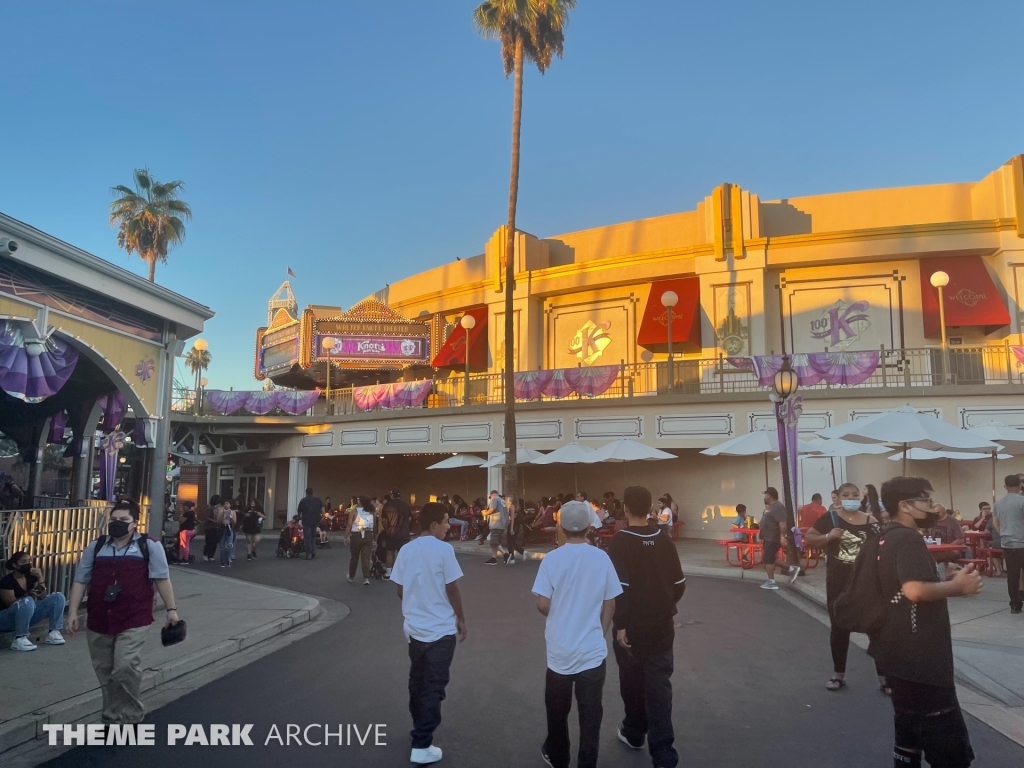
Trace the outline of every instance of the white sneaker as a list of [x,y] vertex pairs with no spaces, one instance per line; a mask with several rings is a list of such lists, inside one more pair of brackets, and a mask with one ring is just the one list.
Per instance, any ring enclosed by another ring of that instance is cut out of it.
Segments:
[[385,571],[385,579],[390,579],[392,571],[392,568],[386,566]]
[[440,761],[442,757],[442,751],[438,746],[432,746],[422,749],[413,748],[411,751],[410,762],[417,764],[430,764]]
[[11,650],[20,651],[32,651],[38,647],[31,643],[27,637],[17,637],[10,646]]
[[510,558],[505,562],[505,566],[513,565],[517,564],[515,558]]
[[801,572],[801,568],[798,566],[792,566],[790,572],[790,578],[791,584],[796,582]]
[[65,640],[60,631],[58,630],[51,630],[48,634],[45,640],[45,644],[56,645],[61,645],[65,644]]
[[365,586],[369,586],[370,584],[370,583],[369,579],[364,579],[363,584]]
[[352,583],[354,582],[354,578],[351,576],[346,576],[348,583]]
[[778,584],[774,580],[770,579],[764,582],[760,587],[760,588],[768,590],[778,590],[779,588]]

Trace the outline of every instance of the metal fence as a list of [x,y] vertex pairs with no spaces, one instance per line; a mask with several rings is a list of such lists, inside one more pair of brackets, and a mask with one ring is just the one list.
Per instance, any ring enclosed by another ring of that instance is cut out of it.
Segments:
[[[68,506],[43,509],[9,510],[0,512],[0,558],[5,560],[15,552],[25,551],[33,558],[34,564],[42,570],[45,580],[51,591],[61,592],[68,598],[77,563],[86,546],[106,531],[108,517],[112,504],[105,502],[91,502],[84,506]],[[143,506],[138,526],[140,531],[147,531],[148,509]]]
[[[867,380],[854,386],[842,385],[842,389],[928,387],[936,386],[1024,384],[1024,367],[1007,343],[1002,345],[951,347],[945,353],[939,348],[879,349],[880,364]],[[629,364],[621,363],[615,381],[598,399],[627,398],[671,393],[697,395],[763,392],[752,368],[735,365],[728,357],[673,360],[671,372],[667,361]],[[431,392],[419,408],[440,408],[502,404],[504,400],[503,373],[471,374],[467,385],[466,376],[454,374],[434,378]],[[323,396],[308,413],[315,416],[342,415],[363,412],[355,405],[352,387],[332,389],[329,400]],[[189,395],[175,402],[175,411],[216,415]],[[823,382],[801,388],[805,390],[837,389],[841,386]],[[561,400],[593,398],[575,394]],[[534,402],[556,399],[540,396]]]

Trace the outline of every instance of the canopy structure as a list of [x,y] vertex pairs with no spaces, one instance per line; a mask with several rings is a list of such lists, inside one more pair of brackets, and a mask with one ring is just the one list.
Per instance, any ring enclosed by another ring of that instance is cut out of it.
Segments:
[[816,434],[827,439],[840,439],[857,443],[883,443],[902,446],[904,452],[903,475],[907,474],[905,454],[908,448],[925,448],[930,450],[987,451],[998,450],[999,445],[950,424],[930,413],[924,412],[908,405],[821,430]]
[[[673,348],[676,353],[701,351],[701,323],[700,278],[695,276],[670,280],[657,281],[652,284],[637,338],[637,344],[654,352],[666,352],[668,348],[668,321],[670,311],[672,318],[672,338]],[[676,292],[678,303],[670,309],[663,305],[661,298],[666,291]]]
[[[1024,430],[1006,425],[1000,422],[990,422],[967,429],[969,432],[982,438],[1002,444],[1009,443],[1021,443],[1024,450]],[[994,448],[990,453],[991,459],[992,506],[995,504],[997,483],[996,478],[996,452]]]
[[[764,456],[765,485],[769,486],[768,469],[768,455],[779,455],[778,430],[758,430],[745,434],[704,450],[702,454],[712,456],[720,455],[741,456],[751,456],[760,455]],[[799,453],[804,454],[818,454],[817,449],[811,445],[809,441],[799,440]]]
[[620,439],[607,444],[582,457],[581,463],[591,464],[595,463],[663,460],[679,458],[673,454],[651,447],[637,441],[629,439]]
[[[947,460],[947,466],[950,500],[951,508],[954,503],[952,484],[951,460],[967,460],[992,459],[993,465],[993,482],[994,484],[995,464],[996,459],[1002,460],[1014,458],[1010,455],[993,451],[991,454],[947,451],[932,451],[920,448],[912,448],[906,451],[887,457],[892,461],[906,460],[919,461],[942,459]],[[994,503],[994,490],[993,492],[993,505]]]
[[576,465],[583,463],[582,459],[595,450],[574,441],[531,462],[538,465],[559,463],[574,465],[574,490],[578,493],[578,474]]
[[456,454],[426,468],[430,470],[475,467],[485,466],[485,461],[479,457],[469,454]]
[[[517,458],[516,460],[518,465],[533,463],[537,459],[546,455],[535,450],[519,446],[517,449]],[[505,456],[504,453],[482,464],[484,468],[500,467],[505,465]]]

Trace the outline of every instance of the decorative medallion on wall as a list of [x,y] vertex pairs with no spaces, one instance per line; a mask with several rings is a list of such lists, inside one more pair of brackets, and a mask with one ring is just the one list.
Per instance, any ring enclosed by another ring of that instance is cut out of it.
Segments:
[[859,338],[871,325],[871,319],[868,313],[870,306],[868,302],[863,300],[850,303],[839,299],[835,304],[825,310],[818,319],[812,320],[810,324],[810,334],[813,339],[822,340],[832,351],[844,351]]
[[151,378],[155,370],[155,360],[152,358],[145,358],[136,365],[135,372],[135,376],[145,383]]
[[586,365],[592,365],[602,354],[612,341],[609,331],[612,325],[611,320],[596,324],[589,318],[578,330],[568,346],[569,353],[578,358]]

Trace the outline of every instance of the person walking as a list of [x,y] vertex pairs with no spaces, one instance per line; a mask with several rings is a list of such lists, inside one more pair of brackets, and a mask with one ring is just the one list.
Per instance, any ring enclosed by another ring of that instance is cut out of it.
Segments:
[[1020,582],[1024,568],[1024,498],[1021,494],[1022,485],[1019,475],[1007,475],[1003,481],[1007,493],[997,501],[993,515],[992,526],[1001,546],[1007,577],[1007,585],[1011,614],[1021,615],[1023,605]]
[[110,513],[107,533],[86,547],[78,564],[70,593],[67,631],[72,638],[79,629],[78,611],[83,597],[88,593],[87,643],[92,663],[102,691],[102,723],[141,723],[146,713],[140,697],[143,670],[141,653],[153,621],[154,590],[159,594],[166,608],[167,627],[180,622],[164,550],[160,543],[138,532],[139,508],[135,500],[123,499],[115,504]]
[[217,519],[220,529],[219,549],[220,553],[220,567],[224,568],[231,567],[234,556],[234,549],[236,537],[235,526],[237,522],[237,517],[229,499],[224,499]]
[[625,717],[618,731],[618,738],[631,749],[642,749],[646,738],[654,768],[675,768],[679,757],[674,747],[671,676],[674,669],[674,616],[685,589],[685,579],[677,550],[667,534],[649,523],[647,513],[651,505],[651,492],[641,485],[625,488],[623,502],[628,526],[614,535],[608,549],[623,592],[617,597],[613,620],[615,657],[619,669],[620,691],[625,711]]
[[398,553],[404,545],[410,541],[411,533],[412,511],[410,506],[401,496],[400,489],[393,489],[390,496],[381,509],[381,526],[385,534],[386,558],[385,578],[389,579]]
[[178,539],[179,548],[178,559],[180,564],[185,565],[189,565],[192,559],[190,548],[191,541],[195,534],[198,523],[192,502],[185,502],[184,507],[184,511],[180,519]]
[[247,560],[253,560],[257,558],[257,553],[264,517],[262,513],[257,507],[255,500],[250,500],[248,507],[242,519],[242,531],[246,538],[247,548]]
[[445,541],[449,528],[447,511],[443,505],[430,501],[420,511],[421,534],[398,551],[390,578],[397,587],[397,596],[402,601],[403,627],[409,646],[410,667],[409,682],[409,707],[413,722],[410,762],[417,764],[435,763],[442,758],[442,750],[433,744],[433,734],[441,722],[441,703],[445,698],[457,637],[461,642],[467,637],[467,627],[457,580],[463,576],[452,546]]
[[496,490],[491,490],[490,497],[487,507],[486,520],[488,528],[488,541],[493,556],[485,561],[485,565],[497,565],[498,557],[504,542],[506,548],[504,555],[505,561],[509,559],[510,555],[505,538],[506,531],[508,524],[508,508],[501,496]]
[[[844,483],[838,490],[840,511],[831,510],[818,518],[803,538],[807,547],[826,552],[826,603],[831,624],[830,645],[834,671],[826,685],[827,690],[834,692],[846,687],[845,678],[851,632],[837,626],[834,615],[835,600],[846,590],[853,572],[853,564],[869,536],[879,536],[879,522],[874,516],[862,510],[860,489],[853,483]],[[884,675],[876,660],[876,671],[881,691],[887,695],[892,695]]]
[[799,566],[788,567],[785,563],[788,545],[787,512],[785,505],[780,502],[777,489],[769,486],[764,493],[765,510],[759,525],[762,544],[762,557],[767,579],[761,586],[762,589],[775,590],[779,588],[774,578],[777,567],[783,574],[789,572],[794,583],[800,572]]
[[920,531],[930,528],[936,518],[930,482],[924,478],[896,477],[883,484],[880,498],[892,521],[882,529],[878,550],[877,575],[882,597],[888,604],[881,630],[873,636],[869,651],[887,675],[894,711],[894,766],[921,767],[922,755],[933,767],[968,768],[975,757],[956,693],[953,656],[947,598],[979,594],[983,581],[971,563],[945,582],[939,579],[937,564],[928,550]]
[[587,545],[586,535],[591,526],[592,510],[586,502],[570,501],[561,506],[559,524],[565,537],[565,544],[547,554],[541,563],[532,591],[536,595],[538,611],[546,617],[545,630],[547,665],[545,692],[547,735],[541,750],[542,759],[552,768],[568,768],[570,761],[570,742],[568,723],[574,691],[579,713],[580,739],[577,768],[596,768],[601,724],[603,716],[602,698],[608,649],[605,635],[611,625],[616,606],[615,600],[623,591],[611,560],[603,550]]
[[322,517],[323,504],[321,500],[315,496],[312,488],[308,487],[305,491],[305,497],[299,501],[297,510],[303,527],[305,554],[305,559],[310,560],[316,557],[317,528]]
[[216,556],[221,534],[221,527],[219,523],[219,518],[222,507],[222,497],[215,494],[209,500],[206,519],[203,526],[204,534],[204,546],[203,551],[204,559],[208,562],[212,562]]
[[347,579],[349,583],[354,582],[357,566],[361,565],[364,585],[370,585],[369,577],[371,569],[371,556],[374,543],[375,519],[375,510],[369,497],[364,495],[358,498],[358,506],[354,506],[349,512],[346,524],[346,543],[350,548],[350,561]]
[[509,495],[506,499],[506,507],[508,511],[508,522],[506,530],[506,540],[508,555],[505,561],[505,566],[516,565],[516,552],[525,557],[524,543],[526,512],[522,498],[517,502],[513,496]]

